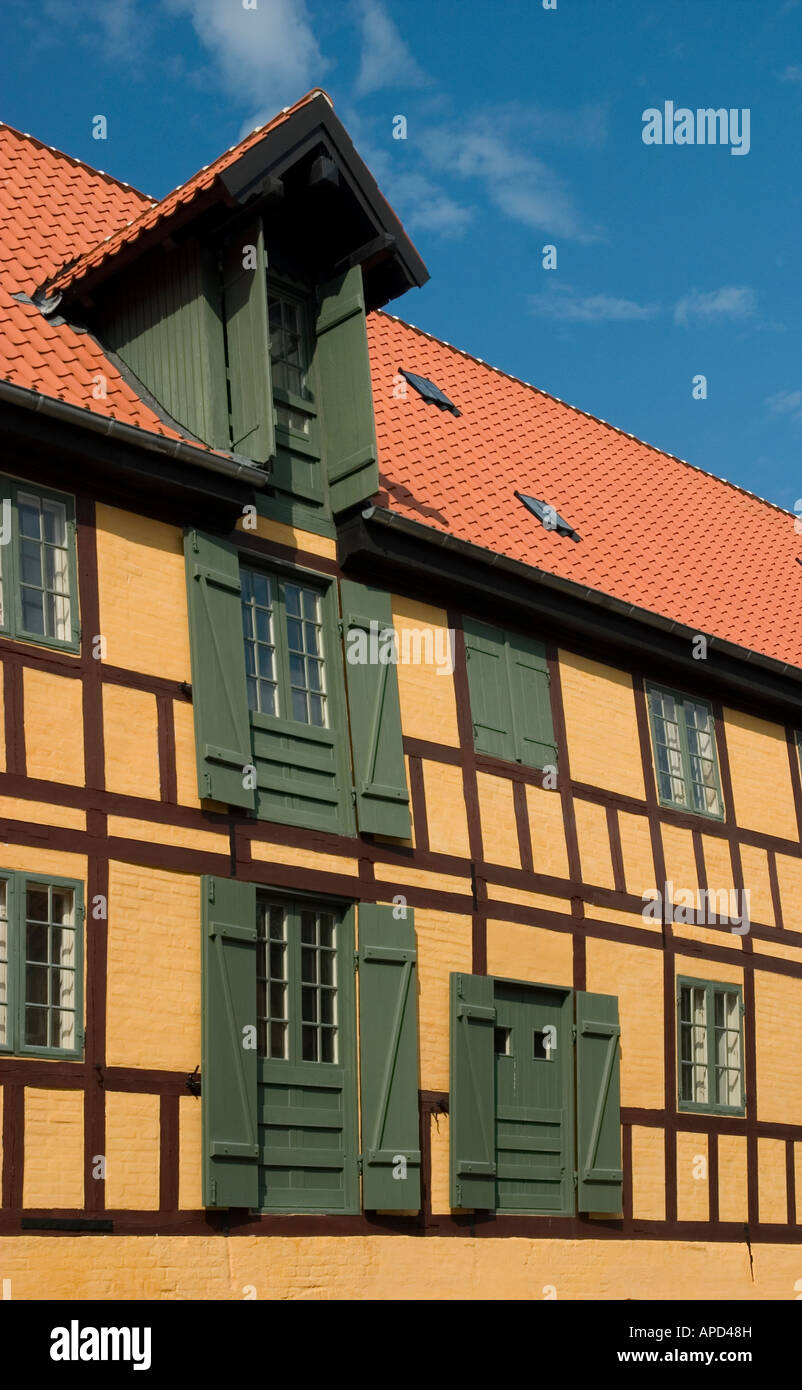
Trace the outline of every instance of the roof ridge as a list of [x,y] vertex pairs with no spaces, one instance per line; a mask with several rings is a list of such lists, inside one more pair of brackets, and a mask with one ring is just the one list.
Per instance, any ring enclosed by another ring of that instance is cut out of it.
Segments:
[[102,178],[145,199],[152,204],[158,201],[131,184],[95,167],[84,160],[79,159],[27,132],[23,132],[6,121],[0,120],[0,131],[4,129],[19,139],[28,141],[41,149],[45,149],[76,166],[80,166],[93,174]]
[[376,309],[371,313],[396,321],[419,335],[452,351],[503,377],[537,393],[651,450],[742,494],[756,500],[788,517],[794,518],[795,514],[756,493],[653,444],[547,391],[488,362],[474,354],[454,345],[383,309]]
[[[103,246],[121,236],[123,232],[141,222],[151,213],[157,212],[156,223],[161,219],[157,210],[195,183],[203,175],[227,167],[226,162],[235,151],[253,141],[253,137],[261,132],[267,135],[271,129],[285,119],[297,109],[307,104],[316,96],[322,95],[333,109],[334,104],[329,94],[322,87],[313,87],[297,101],[275,113],[270,119],[255,127],[240,139],[219,154],[209,163],[202,166],[158,199],[151,199],[148,206],[143,206],[138,214],[113,230],[72,261],[67,261],[52,273],[45,282],[45,286],[56,284],[62,277],[73,276],[77,266],[98,254]],[[106,251],[100,259],[104,259],[111,253]]]

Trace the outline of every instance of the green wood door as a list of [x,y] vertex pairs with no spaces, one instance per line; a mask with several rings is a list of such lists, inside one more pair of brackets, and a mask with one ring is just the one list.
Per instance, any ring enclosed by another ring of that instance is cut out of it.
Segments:
[[494,1045],[496,1106],[497,1210],[540,1213],[569,1214],[574,1210],[573,1164],[573,1092],[572,991],[497,981],[494,990],[496,1013]]
[[357,1212],[359,1203],[354,996],[354,938],[352,913],[300,900],[293,902],[267,896],[259,900],[257,984],[258,1076],[257,1109],[260,1154],[259,1205],[264,1210],[292,1212]]

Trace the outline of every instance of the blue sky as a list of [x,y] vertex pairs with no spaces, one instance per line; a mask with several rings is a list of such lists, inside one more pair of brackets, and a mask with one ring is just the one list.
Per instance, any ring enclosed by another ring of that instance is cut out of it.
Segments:
[[[323,85],[432,271],[430,284],[388,307],[409,321],[646,440],[791,509],[802,494],[802,154],[802,0],[555,0],[506,0],[501,4],[409,0],[149,0],[3,0],[4,47],[0,118],[159,197],[311,86]],[[643,144],[643,111],[678,107],[750,111],[749,153],[732,154],[730,144]],[[92,139],[92,118],[106,115],[108,139]],[[393,139],[393,117],[406,116],[406,140]],[[543,267],[545,245],[557,247],[557,268]],[[706,377],[707,399],[693,399],[693,381]]]

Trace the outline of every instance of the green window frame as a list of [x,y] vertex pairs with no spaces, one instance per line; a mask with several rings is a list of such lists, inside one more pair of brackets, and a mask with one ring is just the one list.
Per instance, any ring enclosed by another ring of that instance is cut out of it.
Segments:
[[83,943],[84,921],[83,885],[78,881],[46,875],[0,870],[0,1052],[55,1058],[81,1058],[83,1051]]
[[744,1076],[743,1001],[741,986],[690,977],[680,976],[677,980],[677,1053],[678,1109],[682,1111],[736,1115],[744,1115],[746,1109]]
[[647,695],[656,783],[660,804],[714,819],[723,820],[724,812],[717,752],[714,717],[711,702],[647,682]]
[[291,290],[286,284],[269,275],[267,287],[268,331],[276,443],[319,459],[316,394],[313,389],[314,369],[313,342],[310,321],[310,295]]
[[0,549],[0,634],[58,649],[78,650],[80,638],[76,557],[74,498],[15,478],[1,477],[0,496],[2,500],[2,527]]

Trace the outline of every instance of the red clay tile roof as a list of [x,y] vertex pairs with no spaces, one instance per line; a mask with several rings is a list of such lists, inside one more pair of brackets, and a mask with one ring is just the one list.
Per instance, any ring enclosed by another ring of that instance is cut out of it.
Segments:
[[[798,621],[802,547],[791,514],[658,450],[381,312],[368,321],[384,504],[407,517],[752,650],[802,668],[802,625]],[[103,258],[115,247],[159,221],[234,158],[233,150],[157,206],[132,189],[10,128],[0,126],[0,378],[149,431],[178,438],[135,394],[90,335],[45,319],[34,305],[13,296],[30,294],[71,257]],[[410,386],[404,399],[397,395],[400,367],[431,378],[463,412],[459,418],[426,404]],[[552,504],[583,537],[579,545],[544,529],[513,495],[516,489]],[[95,400],[92,390],[97,375],[107,377],[107,398]],[[263,136],[265,127],[237,147],[237,154]]]
[[[798,621],[802,591],[802,537],[795,533],[793,516],[770,503],[659,450],[380,311],[369,317],[369,336],[384,505],[409,518],[754,651],[802,667],[802,624]],[[426,403],[411,386],[401,398],[398,374],[400,367],[431,379],[463,413],[457,418]],[[513,494],[517,490],[551,504],[581,536],[579,544],[546,530]]]
[[147,231],[170,219],[182,208],[186,208],[212,186],[219,175],[249,150],[257,145],[298,110],[318,96],[323,89],[314,88],[291,107],[286,108],[266,124],[249,133],[246,137],[157,203],[138,209],[133,219],[81,256],[76,263],[53,277],[47,287],[49,292],[62,290],[108,258],[114,255],[125,245],[133,243]]

